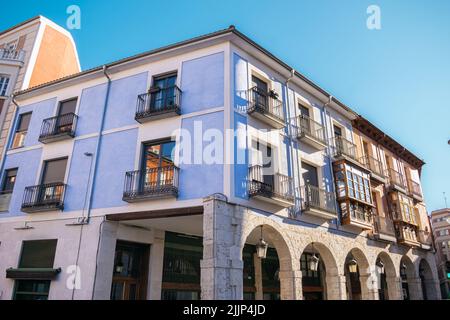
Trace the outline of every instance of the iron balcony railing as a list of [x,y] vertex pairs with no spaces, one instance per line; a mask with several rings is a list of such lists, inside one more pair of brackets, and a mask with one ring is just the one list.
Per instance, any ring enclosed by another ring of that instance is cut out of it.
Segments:
[[374,228],[374,233],[387,235],[395,237],[395,229],[392,220],[389,218],[384,217],[376,215],[373,216]]
[[319,123],[306,116],[303,115],[296,117],[295,121],[294,134],[298,137],[308,136],[314,139],[319,141],[324,144],[326,143],[323,126]]
[[403,189],[406,189],[406,185],[402,174],[391,168],[388,169],[389,175],[389,177],[391,184],[395,185]]
[[143,170],[139,170],[126,172],[124,186],[123,199],[126,201],[130,201],[148,198],[154,198],[170,196],[178,196],[179,178],[179,168],[173,165],[168,165],[154,168],[150,168]]
[[356,146],[354,143],[342,137],[336,137],[333,140],[334,157],[346,156],[351,158],[359,162],[358,158],[357,160]]
[[365,165],[374,173],[381,177],[386,177],[386,172],[383,167],[383,165],[381,161],[371,156],[366,156],[365,159]]
[[6,49],[2,48],[4,49],[0,49],[0,60],[10,60],[23,62],[25,53],[23,50],[16,50]]
[[262,114],[266,114],[277,119],[283,123],[285,118],[284,115],[282,101],[279,100],[274,93],[264,91],[257,87],[254,87],[248,90],[248,108],[247,112],[250,113],[257,112]]
[[66,135],[71,137],[75,137],[76,122],[77,124],[78,116],[73,113],[68,113],[66,114],[57,116],[46,119],[43,122],[41,128],[39,139],[41,142],[54,137],[59,136]]
[[294,202],[293,185],[293,180],[291,177],[278,173],[265,175],[263,171],[267,170],[260,165],[255,165],[249,168],[249,180],[248,191],[250,196],[262,196],[268,198],[279,198],[290,202]]
[[409,188],[410,194],[420,197],[422,197],[422,194],[420,186],[418,183],[410,179],[409,180]]
[[147,118],[159,115],[166,113],[173,112],[180,115],[181,95],[182,91],[176,86],[171,86],[164,88],[155,87],[150,89],[148,93],[138,95],[136,111],[135,118],[138,122],[141,119]]
[[343,220],[350,218],[350,221],[354,221],[366,224],[366,225],[371,224],[372,224],[372,214],[363,206],[357,206],[359,205],[350,207],[350,210],[349,215],[347,218],[348,213],[346,211],[343,215]]
[[334,192],[328,192],[325,190],[312,185],[305,185],[300,188],[302,203],[302,210],[317,209],[326,211],[332,213],[336,213],[336,197]]
[[66,187],[65,183],[60,182],[52,183],[26,187],[25,190],[21,207],[24,212],[42,211],[56,209],[63,210],[64,204],[63,200]]

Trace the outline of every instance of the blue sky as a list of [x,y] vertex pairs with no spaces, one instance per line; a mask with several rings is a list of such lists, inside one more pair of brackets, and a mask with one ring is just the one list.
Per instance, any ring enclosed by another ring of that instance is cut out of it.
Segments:
[[[426,200],[429,211],[445,206],[442,192],[446,192],[450,205],[450,145],[446,144],[450,137],[450,1],[444,0],[423,1],[415,0],[364,0],[268,1],[264,0],[216,1],[139,1],[135,0],[121,1],[39,1],[8,2],[2,3],[0,14],[0,31],[41,13],[64,27],[68,16],[65,9],[71,4],[79,5],[81,11],[81,29],[71,31],[78,47],[82,68],[85,69],[141,52],[227,27],[231,24],[318,84],[368,119],[426,162],[422,176]],[[366,29],[367,7],[374,4],[381,8],[381,30]]]

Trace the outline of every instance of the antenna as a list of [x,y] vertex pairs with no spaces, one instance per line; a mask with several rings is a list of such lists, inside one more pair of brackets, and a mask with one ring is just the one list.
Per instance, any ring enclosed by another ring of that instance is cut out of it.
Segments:
[[445,208],[448,208],[447,199],[446,194],[447,193],[443,192],[443,195],[445,203]]

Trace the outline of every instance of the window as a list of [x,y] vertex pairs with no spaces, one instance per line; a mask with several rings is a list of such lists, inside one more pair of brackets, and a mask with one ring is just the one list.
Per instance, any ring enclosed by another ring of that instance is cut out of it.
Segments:
[[334,125],[333,126],[334,134],[335,138],[341,138],[343,136],[342,132],[342,128],[338,127],[340,126]]
[[144,178],[143,185],[144,189],[150,189],[163,187],[172,185],[174,177],[174,161],[175,141],[165,141],[165,142],[145,144],[144,148],[143,165],[142,163],[144,173],[143,178]]
[[[57,240],[35,240],[33,241],[24,241],[22,247],[22,251],[19,264],[19,268],[29,268],[33,269],[38,268],[53,268],[54,259],[56,250]],[[30,279],[26,280],[15,280],[14,300],[47,300],[49,292],[51,280],[37,280]]]
[[31,112],[29,113],[25,113],[20,115],[19,118],[18,125],[14,136],[12,148],[18,148],[23,146],[27,133],[32,113]]
[[0,96],[6,96],[7,92],[7,90],[9,82],[9,76],[4,75],[0,75]]
[[309,108],[306,107],[301,104],[299,104],[300,115],[303,117],[310,118],[310,112]]
[[63,159],[49,160],[45,161],[43,173],[41,183],[43,184],[56,183],[60,183],[64,181],[66,166],[67,162],[67,158],[61,158]]
[[55,133],[60,133],[69,132],[72,130],[73,124],[74,119],[72,115],[75,113],[77,102],[77,98],[73,98],[75,99],[72,99],[60,102],[59,108],[58,111],[58,118],[56,124]]
[[9,169],[5,171],[5,175],[2,187],[2,189],[1,193],[5,194],[8,193],[12,193],[16,179],[17,173],[17,168],[13,169]]
[[177,95],[176,87],[177,73],[153,78],[153,88],[150,90],[156,90],[151,96],[150,105],[151,103],[151,109],[163,109],[170,106],[174,105],[176,102],[176,93]]
[[317,168],[313,166],[303,162],[301,164],[303,173],[302,171],[303,183],[306,185],[310,185],[315,187],[319,187],[318,177]]

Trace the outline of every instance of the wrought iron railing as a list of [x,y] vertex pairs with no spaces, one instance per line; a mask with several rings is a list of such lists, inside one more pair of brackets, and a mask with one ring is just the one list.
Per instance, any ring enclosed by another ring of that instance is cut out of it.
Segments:
[[248,90],[248,107],[247,112],[249,113],[258,112],[262,114],[266,114],[271,116],[283,122],[285,118],[283,108],[282,101],[279,100],[274,93],[264,91],[257,87],[254,87]]
[[295,119],[294,133],[297,137],[308,136],[313,138],[325,144],[326,143],[323,126],[319,123],[306,116],[301,115],[296,118]]
[[422,197],[422,194],[420,186],[418,183],[410,179],[409,180],[409,188],[410,194],[420,197]]
[[336,197],[334,192],[328,192],[315,186],[309,185],[305,185],[300,188],[301,195],[302,201],[302,210],[315,209],[323,210],[327,211],[331,213],[336,213]]
[[405,189],[406,187],[405,181],[402,174],[395,170],[391,168],[388,169],[389,175],[389,177],[391,184],[395,185],[401,188]]
[[165,166],[141,170],[126,172],[125,179],[123,197],[124,200],[131,200],[141,198],[147,198],[163,196],[177,196],[179,183],[179,168],[173,165]]
[[22,50],[1,49],[0,49],[0,60],[11,60],[23,62],[24,60],[24,56],[25,52]]
[[135,118],[137,120],[154,116],[164,113],[171,112],[180,113],[181,99],[181,90],[176,86],[169,86],[171,87],[162,88],[156,87],[150,89],[148,93],[138,95],[136,111]]
[[366,207],[357,205],[355,206],[350,208],[350,220],[361,222],[367,224],[372,224],[372,214]]
[[335,137],[332,144],[333,146],[333,152],[335,157],[344,156],[346,156],[358,161],[356,150],[356,145],[352,142],[342,137]]
[[39,139],[39,141],[43,141],[47,139],[62,135],[67,135],[73,137],[75,136],[75,132],[78,116],[73,113],[69,113],[57,116],[49,118],[44,120],[42,124]]
[[58,182],[26,187],[25,190],[21,207],[23,211],[36,211],[50,209],[63,209],[64,205],[63,200],[66,186],[63,182]]
[[271,173],[265,174],[264,170],[269,170],[260,165],[255,165],[249,168],[249,172],[248,191],[250,196],[263,196],[269,198],[280,198],[284,200],[294,202],[293,181],[291,177],[278,173]]
[[381,216],[375,215],[373,216],[374,228],[374,233],[378,234],[382,234],[386,235],[395,236],[395,229],[393,223],[393,221],[389,218]]

